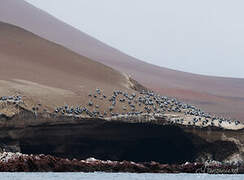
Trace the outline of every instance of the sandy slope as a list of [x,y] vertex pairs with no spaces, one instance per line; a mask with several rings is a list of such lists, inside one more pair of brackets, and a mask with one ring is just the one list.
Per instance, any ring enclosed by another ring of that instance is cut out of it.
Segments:
[[0,22],[0,96],[19,94],[26,96],[26,98],[31,99],[39,103],[52,106],[68,104],[87,104],[89,92],[94,92],[96,88],[100,88],[110,94],[115,89],[121,89],[131,91],[126,77],[120,73],[104,65],[77,54],[63,47],[43,39],[29,32],[15,26]]
[[100,42],[56,19],[44,12],[21,0],[2,0],[0,8],[0,20],[9,22],[25,28],[45,38],[67,47],[80,54],[107,65],[120,71],[132,74],[134,78],[143,84],[163,94],[170,96],[174,96],[195,104],[201,107],[207,111],[237,118],[244,121],[244,113],[243,109],[244,105],[244,79],[224,78],[213,77],[207,76],[203,76],[187,73],[171,70],[146,63],[129,56]]

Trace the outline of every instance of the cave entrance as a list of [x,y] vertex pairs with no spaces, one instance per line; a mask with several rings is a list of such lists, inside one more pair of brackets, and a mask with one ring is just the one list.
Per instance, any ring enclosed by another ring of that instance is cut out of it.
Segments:
[[21,139],[20,144],[21,152],[29,154],[48,154],[61,157],[68,158],[86,159],[87,158],[92,157],[103,160],[116,160],[121,161],[125,160],[137,162],[143,162],[156,161],[162,163],[182,163],[194,160],[196,154],[196,150],[189,136],[180,128],[176,126],[162,126],[145,123],[136,123],[106,122],[102,121],[96,123],[92,122],[78,125],[66,125],[29,128],[25,133],[25,137]]

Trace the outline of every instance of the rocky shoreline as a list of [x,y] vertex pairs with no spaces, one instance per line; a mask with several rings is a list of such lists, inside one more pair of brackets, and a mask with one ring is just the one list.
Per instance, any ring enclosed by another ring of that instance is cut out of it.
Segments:
[[20,152],[24,154],[48,154],[59,158],[80,159],[86,159],[90,157],[103,160],[121,161],[146,162],[156,161],[162,164],[182,164],[186,162],[204,162],[207,160],[215,160],[221,162],[243,162],[244,153],[244,144],[243,140],[244,134],[244,130],[226,130],[215,127],[206,127],[204,128],[174,124],[170,124],[164,117],[150,118],[137,118],[131,115],[130,119],[119,119],[111,120],[84,118],[69,116],[61,116],[53,114],[36,114],[25,109],[20,109],[19,113],[11,118],[5,117],[0,117],[0,151],[15,152]]
[[137,163],[130,161],[104,161],[91,158],[84,160],[79,160],[75,159],[71,160],[52,156],[48,155],[28,155],[17,153],[4,152],[0,154],[0,172],[119,172],[142,173],[198,173],[221,174],[244,174],[244,164],[225,164],[218,162],[214,161],[202,163],[191,163],[187,162],[183,164],[176,165],[162,164],[155,162],[151,162]]
[[[161,116],[157,114],[147,114],[124,116],[115,116],[108,118],[95,118],[44,112],[40,113],[34,112],[16,104],[7,107],[9,111],[16,112],[13,116],[0,115],[0,152],[3,152],[0,158],[1,171],[18,171],[37,172],[41,171],[90,172],[96,171],[115,172],[140,172],[171,173],[188,172],[193,173],[197,172],[220,173],[238,173],[243,172],[241,166],[237,168],[233,163],[244,164],[244,129],[227,129],[216,126],[200,126],[200,124],[190,125],[178,122],[178,116],[167,113]],[[206,160],[213,160],[224,163],[212,163],[206,165]],[[48,154],[51,156],[37,155],[29,155],[32,154]],[[4,153],[4,151],[12,152],[15,154]],[[90,157],[103,160],[88,159]],[[200,162],[198,163],[185,163],[186,162]],[[86,161],[78,161],[82,159],[87,159]],[[104,161],[108,159],[112,161]]]

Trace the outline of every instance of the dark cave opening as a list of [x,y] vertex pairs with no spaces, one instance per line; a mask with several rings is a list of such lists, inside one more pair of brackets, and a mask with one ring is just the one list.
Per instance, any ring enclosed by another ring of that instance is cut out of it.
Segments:
[[208,147],[214,153],[218,152],[221,148],[214,147],[214,144],[210,144],[199,137],[192,134],[184,132],[182,128],[176,126],[168,125],[161,126],[148,123],[129,123],[97,121],[99,122],[87,122],[83,124],[69,125],[46,126],[30,128],[26,129],[23,138],[20,139],[20,147],[22,153],[31,154],[48,154],[60,157],[68,158],[85,159],[91,157],[103,160],[114,160],[121,161],[125,160],[137,162],[147,162],[154,161],[162,163],[173,164],[185,163],[187,161],[191,162],[195,160],[200,151],[199,147],[204,147],[204,151],[208,151]]

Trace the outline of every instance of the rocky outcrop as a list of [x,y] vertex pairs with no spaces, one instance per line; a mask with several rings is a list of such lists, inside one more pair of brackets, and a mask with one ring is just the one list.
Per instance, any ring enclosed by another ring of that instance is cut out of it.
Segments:
[[126,75],[126,76],[128,79],[129,85],[130,83],[130,88],[131,88],[139,92],[146,91],[147,93],[148,89],[149,88],[147,88],[135,80],[129,76]]
[[0,172],[96,172],[100,171],[105,172],[120,172],[143,173],[199,173],[222,174],[229,174],[244,173],[244,169],[243,165],[224,164],[216,162],[196,163],[186,163],[178,165],[161,164],[156,162],[137,163],[129,161],[103,161],[91,158],[84,160],[80,160],[74,159],[72,160],[59,158],[48,155],[27,155],[19,153],[5,153],[0,154]]
[[163,117],[155,119],[150,117],[146,118],[140,118],[130,117],[128,121],[116,119],[99,119],[70,116],[60,116],[54,114],[44,113],[35,114],[34,112],[19,108],[19,113],[12,117],[0,116],[0,147],[4,150],[15,152],[21,152],[27,154],[43,154],[50,155],[62,158],[79,159],[84,159],[92,157],[103,160],[145,162],[154,161],[165,164],[181,164],[187,161],[192,162],[204,162],[207,160],[215,160],[223,162],[243,162],[243,142],[244,130],[225,130],[215,127],[210,127],[204,128],[171,124]]

